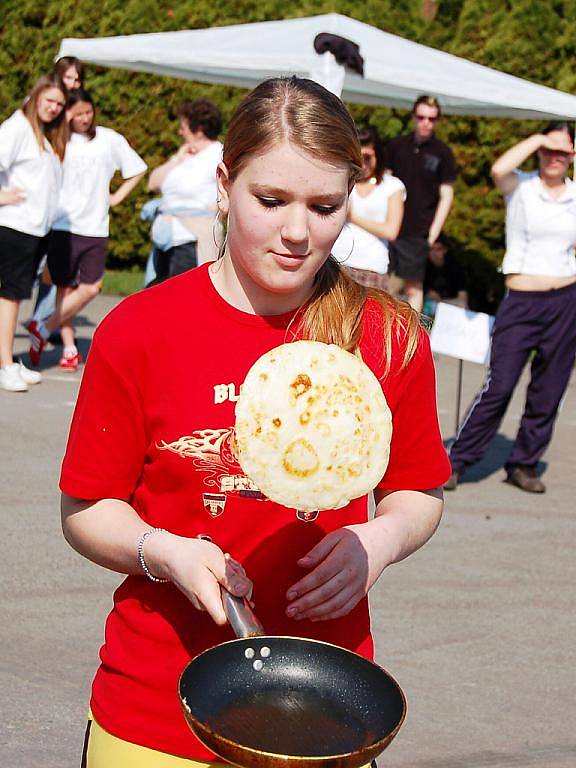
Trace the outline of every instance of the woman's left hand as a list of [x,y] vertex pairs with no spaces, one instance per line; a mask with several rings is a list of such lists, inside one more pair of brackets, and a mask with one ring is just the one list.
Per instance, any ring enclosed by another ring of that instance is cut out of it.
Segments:
[[384,569],[392,560],[392,552],[388,553],[382,538],[374,533],[370,522],[364,524],[348,526],[328,534],[304,557],[298,561],[298,565],[311,571],[287,591],[288,604],[287,614],[290,618],[316,621],[333,619],[347,615],[367,593]]

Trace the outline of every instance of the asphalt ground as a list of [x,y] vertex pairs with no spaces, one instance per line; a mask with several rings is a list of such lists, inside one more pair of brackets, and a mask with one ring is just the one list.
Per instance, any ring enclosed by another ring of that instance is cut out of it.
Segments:
[[[542,463],[549,492],[542,496],[528,494],[504,483],[502,465],[518,425],[526,382],[524,378],[488,456],[447,499],[443,524],[429,544],[406,561],[388,569],[372,592],[373,619],[379,662],[399,681],[408,699],[408,718],[396,739],[378,761],[389,768],[575,768],[576,762],[576,714],[575,509],[576,379],[568,389],[553,441]],[[80,376],[58,371],[58,349],[45,355],[44,382],[23,395],[0,391],[0,540],[1,544],[0,589],[0,739],[2,768],[61,768],[79,765],[91,679],[97,664],[104,622],[118,577],[85,561],[65,544],[59,528],[57,477]],[[437,360],[439,409],[444,438],[453,435],[459,362],[443,356]],[[81,346],[85,353],[95,324],[118,300],[102,295],[89,307],[78,329]],[[464,364],[463,404],[470,400],[483,378],[483,366]],[[16,351],[27,350],[26,333],[20,325]],[[30,307],[23,305],[21,319],[26,318]]]

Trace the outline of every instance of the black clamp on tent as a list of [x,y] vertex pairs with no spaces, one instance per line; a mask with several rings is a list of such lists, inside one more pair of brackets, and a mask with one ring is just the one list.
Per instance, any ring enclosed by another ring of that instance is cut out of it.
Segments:
[[323,54],[329,51],[335,58],[337,63],[362,76],[364,75],[364,59],[360,54],[360,50],[358,45],[350,40],[340,36],[328,33],[319,33],[314,40],[314,49],[319,54]]

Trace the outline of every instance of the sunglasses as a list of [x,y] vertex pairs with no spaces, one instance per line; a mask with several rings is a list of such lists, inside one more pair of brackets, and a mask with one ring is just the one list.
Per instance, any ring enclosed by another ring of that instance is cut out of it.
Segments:
[[421,122],[424,121],[428,121],[434,123],[438,121],[438,116],[433,117],[416,114],[414,116],[416,120]]

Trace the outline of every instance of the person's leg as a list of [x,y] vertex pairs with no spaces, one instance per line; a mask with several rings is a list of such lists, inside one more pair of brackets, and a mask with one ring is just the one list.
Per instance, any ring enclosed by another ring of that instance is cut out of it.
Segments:
[[50,333],[60,326],[67,323],[75,317],[91,300],[97,296],[101,289],[102,282],[101,280],[96,283],[90,284],[80,283],[77,287],[67,286],[58,286],[56,308],[52,315],[45,324],[46,328]]
[[423,283],[420,281],[405,279],[404,290],[408,302],[413,309],[420,313],[423,308]]
[[197,242],[190,242],[176,246],[170,250],[169,275],[171,277],[181,274],[197,266]]
[[409,304],[418,312],[422,312],[423,304],[423,285],[429,250],[429,246],[426,238],[419,236],[406,236],[395,241],[394,246],[394,272],[396,276],[404,280],[404,295]]
[[485,382],[469,408],[461,425],[449,453],[453,473],[462,475],[468,467],[476,463],[483,457],[499,427],[521,373],[535,344],[535,334],[534,319],[530,313],[530,303],[525,301],[520,292],[511,292],[503,299],[497,314],[493,332],[490,364]]
[[559,406],[568,385],[576,356],[576,284],[566,288],[545,294],[539,299],[540,315],[545,325],[540,344],[531,366],[531,378],[527,391],[525,407],[516,439],[506,463],[506,468],[509,472],[515,467],[526,467],[533,470],[551,441]]
[[13,347],[19,307],[20,302],[17,300],[0,297],[0,368],[13,364]]

